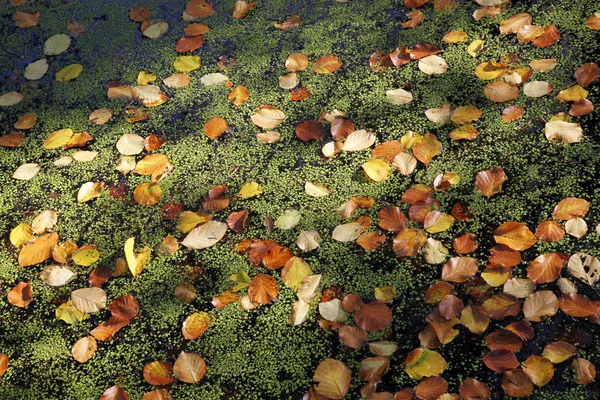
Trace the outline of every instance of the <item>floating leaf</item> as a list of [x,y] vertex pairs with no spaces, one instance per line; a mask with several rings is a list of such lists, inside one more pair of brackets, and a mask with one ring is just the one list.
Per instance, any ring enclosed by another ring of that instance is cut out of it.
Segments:
[[56,232],[52,232],[37,238],[24,244],[20,251],[18,259],[19,263],[19,266],[23,267],[38,264],[48,259],[52,253],[52,250],[58,241],[58,235]]
[[539,387],[546,385],[552,378],[554,374],[554,368],[550,360],[549,360],[544,357],[536,355],[531,355],[528,359],[523,362],[523,370],[527,376],[531,379],[533,383]]
[[552,363],[557,364],[561,363],[567,360],[573,356],[577,354],[577,350],[574,346],[567,342],[563,341],[558,341],[549,344],[544,347],[543,353],[543,357],[551,361]]
[[68,35],[64,34],[57,34],[47,39],[44,45],[44,55],[57,55],[62,53],[66,51],[69,47],[71,43],[71,39]]
[[541,322],[541,317],[551,317],[555,315],[559,308],[559,301],[552,291],[548,290],[541,290],[530,295],[526,298],[523,306],[523,310],[525,317],[528,321]]
[[177,359],[173,367],[173,371],[177,378],[183,382],[197,384],[204,376],[207,368],[204,360],[199,354],[182,352]]
[[96,312],[106,307],[107,297],[106,293],[103,289],[95,287],[89,287],[91,288],[86,288],[74,290],[71,294],[71,299],[76,308],[83,313],[91,313]]
[[267,304],[272,301],[275,296],[277,296],[279,290],[277,282],[274,278],[269,275],[263,274],[257,274],[252,280],[249,285],[248,294],[251,300],[263,304]]
[[314,374],[313,379],[317,383],[316,390],[322,396],[333,399],[343,399],[346,395],[350,386],[351,376],[351,371],[344,363],[330,358],[325,358],[317,367]]
[[83,65],[79,64],[70,64],[59,71],[55,74],[55,78],[57,82],[67,82],[72,80],[76,78],[80,75],[83,70]]
[[30,180],[37,175],[40,169],[40,164],[36,163],[28,163],[20,166],[16,169],[12,175],[12,178],[19,180],[26,180],[24,181]]
[[176,70],[184,72],[192,71],[200,67],[200,57],[195,55],[187,55],[183,56],[180,56],[174,61],[173,66]]
[[425,348],[418,348],[411,351],[403,363],[406,372],[412,379],[419,380],[423,378],[437,375],[443,372],[447,368],[447,364],[440,354],[432,350]]
[[389,324],[391,322],[392,316],[391,312],[388,306],[379,301],[371,301],[370,303],[362,305],[358,312],[354,316],[354,320],[356,325],[369,332],[372,332],[384,330]]
[[318,59],[312,69],[316,73],[322,74],[326,74],[333,73],[341,67],[342,63],[338,57],[329,55],[331,56],[324,56]]
[[285,120],[286,116],[283,112],[271,106],[263,105],[258,110],[255,114],[251,116],[251,119],[254,124],[264,129],[272,129],[278,126]]
[[504,244],[514,250],[521,251],[525,250],[534,245],[537,239],[525,224],[518,222],[505,222],[493,232],[495,241],[500,244]]
[[430,55],[419,60],[418,67],[423,73],[430,75],[435,74],[440,75],[438,74],[443,74],[447,71],[448,67],[444,59],[436,55]]
[[97,348],[97,343],[95,339],[91,336],[87,336],[80,339],[74,344],[72,348],[71,353],[74,359],[80,363],[85,363],[93,357],[96,352]]

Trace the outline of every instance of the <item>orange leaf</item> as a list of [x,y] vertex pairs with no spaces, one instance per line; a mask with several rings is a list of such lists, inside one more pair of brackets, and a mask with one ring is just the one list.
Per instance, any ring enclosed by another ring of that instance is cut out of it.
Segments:
[[592,102],[587,99],[579,99],[572,103],[569,111],[569,115],[573,116],[578,117],[586,115],[590,113],[594,110],[594,106]]
[[502,113],[502,121],[506,123],[514,121],[519,119],[524,115],[525,111],[523,107],[515,105],[516,106],[510,106],[504,109]]
[[560,31],[554,24],[550,24],[544,28],[543,34],[533,40],[532,44],[536,47],[541,48],[545,48],[550,46],[556,43],[560,40]]
[[151,385],[157,386],[161,386],[170,384],[174,381],[174,377],[172,375],[172,364],[168,362],[162,361],[154,361],[145,365],[143,369],[143,376],[145,381]]
[[290,100],[293,101],[300,101],[310,96],[310,92],[307,87],[303,86],[300,86],[302,87],[292,89],[290,92]]
[[22,115],[14,125],[15,130],[16,129],[27,130],[31,128],[35,125],[36,121],[36,113],[28,113],[23,115]]
[[123,388],[119,386],[115,385],[115,386],[109,388],[104,392],[100,398],[100,400],[128,400],[128,396]]
[[[438,54],[440,52],[440,48],[432,44],[426,43],[418,43],[420,44],[415,44],[409,52],[410,54],[410,59],[414,60],[418,60],[425,57]],[[401,48],[398,49],[402,50]]]
[[486,344],[490,350],[508,350],[514,352],[519,351],[522,347],[522,342],[518,335],[508,330],[502,329],[501,330],[488,334],[485,338]]
[[240,85],[236,87],[229,93],[228,98],[228,100],[233,104],[237,106],[239,106],[243,104],[247,101],[250,96],[250,94],[249,89],[244,86]]
[[466,233],[458,237],[453,240],[453,247],[456,252],[460,254],[467,254],[472,252],[476,250],[478,246],[475,240],[475,234],[471,233]]
[[294,255],[290,249],[284,246],[277,245],[268,249],[262,259],[262,263],[265,268],[273,270],[279,269],[285,266],[285,265]]
[[233,18],[240,19],[244,18],[248,12],[252,10],[255,6],[257,2],[247,2],[242,0],[238,0],[234,5],[233,14]]
[[519,251],[513,250],[507,246],[502,244],[494,246],[490,251],[492,253],[488,259],[490,263],[499,265],[505,267],[513,267],[517,265],[521,262],[521,255]]
[[19,261],[19,265],[23,267],[38,264],[50,258],[52,250],[58,241],[58,235],[56,232],[52,232],[39,237],[24,244],[20,251],[18,259]]
[[570,293],[563,296],[560,300],[560,308],[566,315],[574,317],[589,317],[593,320],[598,320],[599,316],[597,315],[596,310],[591,301],[584,295]]
[[433,189],[425,185],[421,184],[417,184],[412,186],[404,192],[401,198],[401,202],[406,204],[413,205],[426,200],[430,198],[433,193]]
[[186,25],[184,28],[184,33],[188,36],[194,36],[203,35],[209,32],[210,28],[205,24],[201,23],[193,23]]
[[493,232],[495,241],[499,244],[504,244],[514,250],[523,251],[533,246],[536,242],[536,238],[526,225],[519,222],[505,222]]
[[31,13],[23,11],[17,11],[13,18],[19,28],[26,28],[33,27],[39,24],[40,12]]
[[356,243],[366,250],[374,250],[378,248],[385,242],[386,238],[387,237],[377,230],[372,232],[364,232],[357,238]]
[[590,362],[582,358],[576,358],[571,364],[575,374],[574,381],[579,384],[586,385],[590,383],[595,379],[596,375],[596,370],[594,365]]
[[211,139],[215,139],[222,135],[228,128],[228,125],[226,120],[220,117],[214,117],[205,123],[204,127],[204,131],[205,135]]
[[2,378],[2,377],[6,371],[8,366],[8,356],[5,354],[0,354],[0,378]]
[[422,140],[417,143],[412,147],[413,155],[420,161],[427,165],[432,161],[434,157],[440,154],[442,150],[442,145],[435,135],[428,133],[424,135]]
[[483,195],[489,198],[495,194],[499,193],[502,189],[502,185],[507,178],[502,168],[498,166],[490,169],[478,172],[476,176],[475,186]]
[[[541,317],[551,317],[555,315],[559,308],[559,300],[553,292],[549,290],[542,290],[533,293],[526,298],[523,307],[523,311],[525,318],[529,321],[538,322],[542,321]],[[533,379],[535,384],[535,380]]]
[[111,304],[107,307],[111,312],[112,317],[124,320],[129,322],[138,315],[139,311],[139,305],[133,296],[129,294],[125,294],[113,300]]
[[179,39],[176,45],[176,52],[180,53],[187,52],[191,52],[200,48],[203,44],[205,40],[204,35],[198,35],[194,36],[186,36]]
[[450,320],[456,317],[461,313],[464,308],[463,302],[458,298],[452,294],[448,294],[441,300],[438,306],[439,313],[446,319]]
[[109,320],[102,323],[95,328],[89,333],[98,340],[103,341],[110,341],[112,338],[120,329],[129,324],[129,321],[118,318],[112,317]]
[[[392,140],[380,144],[376,146],[373,150],[371,154],[371,158],[379,158],[391,163],[394,157],[400,153],[404,151],[404,147],[401,145],[400,141]],[[332,135],[335,137],[333,133],[333,122],[332,125]]]
[[346,345],[352,348],[357,349],[363,346],[367,343],[368,333],[364,330],[362,328],[344,325],[338,331],[339,336],[342,342]]
[[329,55],[331,56],[324,56],[318,59],[312,69],[316,73],[322,74],[326,74],[333,73],[341,67],[342,63],[338,57]]
[[209,1],[205,0],[190,0],[186,5],[185,11],[189,14],[194,17],[202,18],[212,16],[215,12],[215,11],[212,5]]
[[508,316],[516,316],[520,312],[521,306],[520,302],[515,296],[504,293],[495,295],[485,301],[482,306],[492,319],[500,320]]
[[559,241],[562,239],[565,233],[564,229],[557,223],[551,220],[546,220],[539,224],[536,230],[535,234],[538,239],[545,242],[551,243]]
[[317,367],[313,376],[313,380],[318,383],[315,390],[321,395],[333,399],[343,399],[348,391],[350,385],[351,375],[350,369],[342,362],[329,358],[325,358]]
[[193,353],[188,353],[182,352],[177,359],[174,365],[173,370],[178,379],[183,382],[197,384],[202,379],[206,372],[207,368],[205,361],[200,355]]
[[553,211],[552,216],[554,218],[567,221],[568,220],[579,217],[584,217],[587,213],[589,211],[590,203],[583,199],[573,197],[569,197],[564,199],[559,202]]
[[248,292],[249,297],[253,302],[257,302],[263,304],[267,304],[277,295],[279,290],[277,281],[269,275],[263,274],[257,274],[252,280],[249,285]]
[[286,18],[283,23],[279,24],[280,23],[275,23],[274,26],[275,28],[284,32],[287,32],[294,28],[296,28],[300,26],[301,20],[300,16],[299,16],[295,14],[292,14]]
[[418,8],[422,6],[428,2],[428,0],[404,0],[404,4],[406,8]]
[[439,281],[429,286],[426,292],[424,301],[430,304],[434,304],[440,302],[446,295],[451,294],[454,288],[450,283]]
[[12,288],[9,292],[7,296],[8,302],[14,306],[19,307],[25,308],[29,305],[32,300],[33,295],[31,285],[27,282],[20,282]]
[[546,283],[555,281],[558,277],[561,270],[565,264],[565,257],[563,253],[553,252],[540,255],[529,264],[527,276],[535,283]]
[[143,183],[137,186],[134,190],[133,197],[137,204],[148,206],[152,206],[158,203],[162,195],[162,191],[158,184],[154,183],[150,183],[146,182],[148,183]]
[[424,13],[418,10],[414,10],[405,14],[409,19],[410,20],[402,23],[401,22],[401,26],[404,28],[414,28],[421,24],[424,19],[425,15]]
[[397,258],[404,257],[413,257],[417,255],[419,250],[427,240],[427,237],[424,230],[419,229],[404,229],[395,236],[393,240],[393,247]]

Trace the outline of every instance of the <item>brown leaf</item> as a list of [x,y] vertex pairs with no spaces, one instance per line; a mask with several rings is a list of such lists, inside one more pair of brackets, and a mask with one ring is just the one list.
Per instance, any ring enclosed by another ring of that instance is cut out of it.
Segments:
[[508,370],[517,368],[520,364],[516,357],[514,353],[508,350],[492,350],[486,354],[483,358],[485,365],[490,369],[497,372],[502,373]]
[[554,209],[552,214],[553,218],[567,221],[571,219],[580,217],[581,218],[585,216],[589,210],[590,204],[589,202],[583,199],[572,197],[561,200]]
[[425,400],[435,400],[448,391],[448,382],[443,378],[439,376],[434,376],[421,380],[415,388],[415,393],[418,399]]
[[112,317],[120,319],[129,322],[138,315],[139,311],[139,304],[132,295],[128,294],[124,294],[117,298],[108,306],[108,310],[111,311]]
[[31,285],[27,282],[20,282],[12,288],[9,292],[7,296],[8,302],[14,306],[19,307],[26,308],[31,303],[33,294]]
[[569,115],[573,116],[578,117],[586,115],[590,113],[594,110],[594,106],[592,102],[587,99],[579,99],[572,103],[569,111]]
[[385,330],[391,321],[392,317],[391,311],[387,305],[377,300],[374,300],[367,304],[363,304],[354,316],[354,320],[357,326],[369,332]]
[[574,76],[580,86],[588,86],[592,84],[600,79],[600,68],[597,64],[593,62],[582,64],[575,72]]
[[476,306],[470,305],[465,308],[461,314],[460,321],[473,333],[478,334],[482,334],[488,328],[490,319],[485,310],[480,306]]
[[407,8],[418,8],[422,6],[428,2],[428,0],[404,0],[404,6]]
[[23,11],[17,11],[13,18],[16,22],[16,26],[20,28],[26,28],[33,27],[39,24],[40,12],[31,13]]
[[21,132],[13,131],[8,134],[0,136],[0,146],[5,147],[18,147],[24,142],[25,138],[24,134]]
[[560,30],[553,24],[551,24],[545,27],[544,26],[543,34],[534,39],[532,43],[535,47],[541,48],[545,48],[550,46],[556,43],[560,40]]
[[293,101],[300,101],[310,96],[310,92],[307,87],[303,86],[300,86],[302,87],[292,89],[290,92],[290,100]]
[[507,178],[501,166],[497,166],[490,169],[478,172],[476,176],[475,186],[483,195],[489,198],[495,194],[499,193],[502,189],[502,185]]
[[502,385],[503,389],[507,395],[515,397],[525,397],[529,395],[533,390],[533,384],[530,378],[520,369],[513,369],[515,370],[504,371],[502,379]]
[[287,32],[291,30],[300,26],[301,20],[300,16],[296,14],[292,14],[286,18],[283,23],[279,24],[280,23],[275,23],[274,26],[275,28],[284,32]]
[[422,140],[415,144],[412,148],[413,153],[414,157],[423,163],[427,165],[438,155],[442,152],[442,145],[435,135],[428,133],[424,135]]
[[233,18],[240,19],[244,18],[247,14],[250,11],[255,7],[256,3],[257,2],[247,2],[242,0],[238,0],[234,5],[233,14]]
[[555,364],[561,363],[567,360],[573,356],[577,354],[577,350],[574,346],[567,342],[563,341],[556,341],[545,346],[543,352],[543,356]]
[[342,307],[345,311],[349,313],[354,312],[359,310],[363,303],[359,295],[353,294],[348,294],[343,298],[342,303]]
[[467,105],[469,106],[464,106],[456,108],[452,114],[451,119],[453,122],[459,125],[471,124],[471,123],[476,121],[482,116],[482,111],[476,107],[472,105]]
[[507,102],[516,99],[519,95],[519,91],[517,87],[513,86],[508,83],[504,81],[494,81],[496,82],[488,83],[484,88],[484,93],[486,97],[490,100],[494,102]]
[[233,212],[229,215],[227,219],[227,223],[230,229],[237,233],[241,232],[244,228],[248,217],[248,210],[240,210],[242,211]]
[[474,276],[478,269],[478,264],[476,259],[471,257],[453,257],[442,267],[442,279],[445,281],[460,283],[464,282]]
[[413,257],[417,255],[419,250],[427,240],[427,237],[424,230],[418,229],[404,229],[395,236],[393,240],[393,247],[397,258],[404,257]]
[[410,59],[414,60],[418,60],[425,57],[438,54],[441,51],[440,48],[432,44],[426,43],[422,43],[418,44],[415,44],[410,51]]
[[263,274],[257,274],[252,280],[249,285],[248,292],[249,297],[253,302],[257,302],[263,304],[267,304],[273,300],[273,298],[277,296],[279,289],[277,281],[273,277],[269,275]]
[[346,345],[352,348],[357,349],[363,346],[367,343],[368,333],[364,330],[362,328],[344,325],[338,331],[339,336],[342,342]]
[[338,140],[342,140],[346,138],[349,134],[355,131],[354,123],[350,120],[342,117],[336,117],[331,124],[331,133],[334,139]]
[[102,323],[95,328],[89,333],[98,340],[103,341],[110,341],[115,334],[122,328],[129,324],[129,321],[118,318],[112,317],[109,320]]
[[401,198],[401,202],[406,204],[413,205],[425,201],[429,199],[433,193],[434,189],[422,184],[417,184],[412,186],[404,192]]
[[505,267],[513,267],[517,265],[521,262],[521,255],[519,251],[513,250],[505,245],[501,244],[495,246],[490,250],[491,254],[488,260],[490,263],[499,265]]
[[116,385],[107,389],[100,398],[100,400],[128,400],[128,396],[125,391],[124,388],[117,385]]
[[450,320],[460,315],[460,314],[464,308],[463,302],[458,298],[452,294],[448,294],[441,300],[438,306],[439,312],[445,319]]
[[295,129],[295,133],[298,138],[303,141],[306,142],[313,140],[320,140],[325,134],[325,130],[322,124],[315,121],[305,121],[298,124]]
[[207,368],[204,360],[199,354],[182,352],[177,359],[173,367],[173,372],[180,381],[188,383],[197,384],[202,379],[206,372]]
[[560,300],[560,308],[566,315],[574,317],[588,317],[593,320],[600,320],[597,309],[589,299],[585,296],[581,294],[576,294],[570,293],[563,296]]
[[[391,163],[394,157],[405,150],[399,141],[393,140],[391,141],[387,141],[376,146],[373,150],[371,154],[371,158],[379,158]],[[333,134],[333,122],[332,124],[332,136]]]
[[197,35],[195,36],[186,36],[181,38],[177,41],[176,48],[176,52],[181,53],[187,52],[191,52],[200,48],[203,44],[205,40],[204,35]]
[[374,250],[380,247],[386,240],[386,236],[379,231],[375,231],[371,232],[364,232],[357,238],[356,243],[366,250]]
[[484,302],[482,306],[491,318],[496,320],[500,320],[508,316],[516,316],[520,312],[521,306],[520,302],[515,296],[504,293],[500,293],[491,297]]
[[524,108],[520,106],[514,105],[515,106],[510,106],[504,109],[502,113],[502,121],[505,123],[511,122],[519,119],[523,117],[525,110]]
[[466,233],[458,237],[453,240],[453,247],[456,252],[460,254],[466,254],[471,253],[477,249],[478,245],[475,239],[476,235],[472,233]]
[[486,400],[491,397],[491,393],[489,387],[485,383],[474,378],[467,378],[461,382],[460,386],[459,391],[461,397],[467,400]]
[[590,383],[595,379],[596,375],[596,370],[594,365],[589,361],[582,358],[575,358],[571,364],[575,375],[573,380],[577,383],[582,385],[586,385]]
[[500,30],[501,34],[505,34],[516,33],[523,27],[532,23],[532,18],[530,14],[526,13],[517,13],[509,18],[500,22]]
[[107,282],[112,275],[112,269],[107,266],[103,265],[95,268],[90,274],[88,281],[91,287],[100,287]]
[[434,304],[439,302],[447,295],[451,294],[454,289],[452,285],[446,282],[442,281],[438,281],[431,285],[430,285],[425,294],[425,300],[424,298],[425,303]]
[[424,19],[425,15],[424,13],[418,10],[414,10],[405,14],[409,19],[410,20],[402,23],[401,22],[401,26],[404,28],[414,28],[420,25]]
[[380,381],[382,376],[386,374],[389,370],[390,363],[389,358],[382,356],[375,357],[368,357],[362,360],[359,367],[359,379],[363,381],[375,382]]
[[527,320],[523,320],[521,321],[513,322],[505,327],[505,329],[510,331],[514,333],[521,338],[522,341],[531,340],[534,336],[534,330]]
[[136,22],[142,22],[146,20],[150,17],[151,11],[149,8],[135,7],[130,9],[129,15],[130,19]]
[[379,220],[378,225],[382,228],[392,232],[399,232],[403,230],[407,224],[408,220],[403,212],[396,206],[387,206],[380,210],[378,214]]

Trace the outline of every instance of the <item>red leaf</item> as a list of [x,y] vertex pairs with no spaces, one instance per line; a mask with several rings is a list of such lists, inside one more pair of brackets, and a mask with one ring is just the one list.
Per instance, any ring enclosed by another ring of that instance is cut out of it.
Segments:
[[380,301],[374,300],[367,304],[363,304],[358,312],[354,316],[355,324],[368,332],[372,332],[384,330],[388,325],[393,317],[388,306]]
[[296,126],[295,133],[298,138],[303,141],[306,142],[313,140],[319,140],[325,135],[325,131],[323,125],[315,121],[305,121],[300,123]]

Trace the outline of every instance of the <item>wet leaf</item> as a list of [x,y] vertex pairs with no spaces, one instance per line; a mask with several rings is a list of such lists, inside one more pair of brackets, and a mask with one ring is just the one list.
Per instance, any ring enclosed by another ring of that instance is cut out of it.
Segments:
[[316,389],[319,394],[328,398],[335,399],[343,399],[346,395],[350,386],[351,372],[349,368],[342,362],[329,358],[325,358],[317,367],[313,376],[313,380],[317,383]]
[[338,57],[330,55],[328,56],[324,56],[318,59],[315,63],[312,69],[315,73],[323,74],[327,74],[332,73],[339,69],[341,67],[342,63]]
[[205,375],[207,368],[204,360],[199,354],[182,352],[177,359],[173,367],[173,371],[175,375],[180,381],[188,383],[197,384]]
[[432,350],[424,348],[418,348],[411,351],[403,363],[406,372],[412,379],[419,380],[424,377],[428,377],[437,375],[443,372],[447,368],[447,364],[440,354]]

